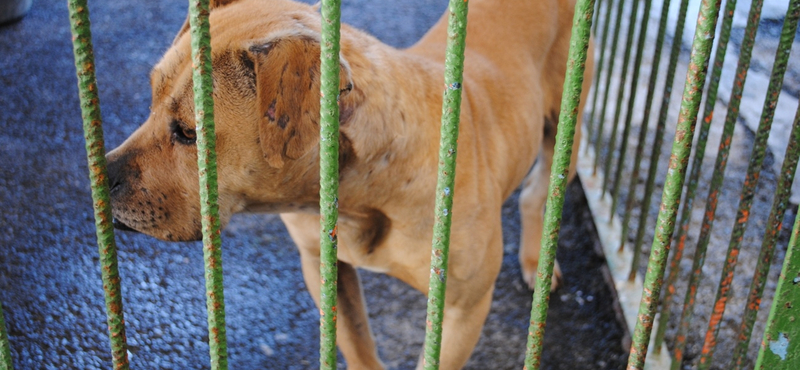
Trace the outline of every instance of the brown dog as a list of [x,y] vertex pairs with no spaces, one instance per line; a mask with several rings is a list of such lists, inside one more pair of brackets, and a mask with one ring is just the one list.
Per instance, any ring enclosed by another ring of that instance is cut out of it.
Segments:
[[[502,202],[523,182],[520,204],[523,231],[519,258],[526,283],[533,288],[538,260],[544,208],[572,22],[574,0],[473,0],[470,6],[462,108],[441,361],[441,369],[461,369],[478,340],[487,313],[503,253],[501,219]],[[447,20],[445,15],[415,46],[400,51],[343,24],[341,32],[341,135],[339,281],[338,344],[351,370],[382,368],[369,327],[356,267],[389,274],[427,293],[433,222]],[[285,0],[212,0],[211,24],[221,223],[225,225],[236,212],[278,212],[300,250],[305,281],[314,299],[319,303],[319,61],[320,17],[315,8]],[[186,24],[151,74],[152,110],[149,119],[118,148],[108,154],[113,212],[118,225],[167,240],[195,240],[201,237],[189,37]],[[587,74],[584,98],[591,78]],[[537,165],[528,173],[538,154]]]

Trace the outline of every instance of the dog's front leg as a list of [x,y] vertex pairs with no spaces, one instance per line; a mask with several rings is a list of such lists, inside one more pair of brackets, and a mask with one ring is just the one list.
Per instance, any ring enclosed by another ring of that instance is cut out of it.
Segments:
[[[439,370],[457,370],[462,368],[467,362],[478,341],[486,318],[491,306],[493,289],[492,285],[477,302],[463,300],[459,298],[458,290],[448,287],[442,327],[442,339]],[[417,370],[423,370],[424,353],[417,366]],[[448,297],[455,297],[452,301]]]
[[[384,369],[383,365],[378,357],[374,340],[369,324],[360,280],[357,270],[348,263],[338,262],[337,343],[348,365],[348,369],[357,370],[364,370]],[[304,214],[282,214],[281,216],[290,234],[299,248],[304,279],[307,287],[318,307],[320,303],[320,287],[321,281],[319,243],[319,216]]]

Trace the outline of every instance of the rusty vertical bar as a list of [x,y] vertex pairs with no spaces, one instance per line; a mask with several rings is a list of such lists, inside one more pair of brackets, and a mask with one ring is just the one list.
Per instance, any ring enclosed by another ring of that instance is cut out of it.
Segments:
[[[800,17],[800,0],[791,0],[786,14],[767,93],[753,150],[745,185],[748,189],[746,195],[743,189],[742,199],[751,198],[758,180],[758,172],[752,178],[749,172],[752,168],[760,170],[764,155],[764,150],[782,86],[784,77]],[[735,349],[732,368],[739,369],[743,368],[753,327],[760,305],[762,295],[775,249],[775,235],[767,234],[764,239],[753,279],[739,332],[739,343]],[[783,218],[781,208],[785,209],[786,201],[781,202],[776,195],[776,203],[773,207],[773,213],[768,221],[767,228],[779,228]],[[740,205],[740,211],[737,215],[737,224],[747,221],[747,213],[742,213]],[[736,227],[732,236],[732,240],[740,241],[744,226],[740,233]],[[781,181],[778,186],[787,186]],[[790,145],[797,142],[790,140]],[[752,190],[748,187],[752,183]],[[787,188],[791,187],[790,181]],[[788,164],[784,161],[784,167]],[[783,168],[782,173],[787,170]],[[774,213],[781,213],[780,216]]]
[[124,370],[130,368],[127,352],[127,344],[119,276],[117,253],[112,223],[111,204],[109,194],[102,126],[96,77],[88,7],[86,0],[70,0],[68,4],[75,62],[77,74],[84,133],[85,138],[92,197],[106,308],[109,337],[111,343],[113,367],[117,370]]
[[[676,68],[681,49],[681,42],[684,29],[688,5],[688,0],[681,0],[679,13],[676,26],[670,57],[670,62],[667,70],[666,81],[662,95],[662,100],[656,130],[655,137],[650,156],[650,162],[645,189],[644,197],[642,201],[637,233],[635,241],[631,269],[629,275],[630,281],[635,278],[640,258],[645,229],[647,226],[647,218],[652,198],[658,166],[658,158],[660,157],[666,123],[667,115],[670,103]],[[638,181],[634,177],[631,181]]]
[[528,370],[538,369],[540,365],[547,310],[549,306],[550,284],[552,277],[570,163],[581,95],[594,6],[594,0],[578,0],[575,9],[571,34],[570,46],[558,125],[554,155],[549,184],[544,225],[536,284],[532,305],[525,361],[523,369]]
[[[633,70],[632,80],[630,86],[630,94],[626,112],[622,137],[622,141],[620,145],[620,152],[617,163],[612,189],[612,200],[611,213],[609,220],[613,219],[620,190],[620,184],[628,143],[628,139],[637,92],[638,79],[644,52],[644,46],[647,35],[652,0],[645,0],[645,5],[642,18]],[[629,193],[629,197],[635,197],[635,193]],[[608,178],[605,178],[604,185],[608,183]],[[625,240],[624,233],[621,240]],[[608,161],[606,166],[610,166]],[[621,104],[621,100],[617,105]],[[650,72],[655,74],[655,71]]]
[[2,303],[0,303],[0,370],[13,370],[13,367],[11,355],[7,329],[3,312]]
[[[800,304],[798,300],[800,289],[794,286],[800,284],[800,265],[798,265],[798,254],[797,226],[795,226],[793,237],[786,255],[783,269],[776,292],[762,345],[759,361],[763,361],[764,343],[771,342],[770,346],[774,354],[780,356],[780,352],[772,348],[776,346],[780,347],[785,338],[787,347],[791,338],[792,350],[785,351],[784,354],[793,354],[788,362],[780,362],[773,356],[766,356],[767,363],[773,364],[767,369],[795,369],[800,368],[800,359],[797,345],[800,341],[800,326],[796,321]],[[770,265],[778,237],[782,229],[782,221],[789,202],[790,194],[800,155],[800,104],[794,120],[793,126],[781,171],[781,175],[773,202],[772,210],[767,223],[765,236],[762,242],[762,255],[758,262],[764,262],[766,266]],[[759,277],[759,284],[765,281],[766,273]],[[768,271],[768,267],[757,271]]]
[[338,267],[337,253],[338,245],[337,229],[338,211],[339,165],[338,161],[339,143],[339,112],[340,34],[341,0],[324,0],[321,7],[322,21],[321,49],[320,148],[320,242],[321,253],[320,269],[322,282],[321,287],[320,312],[320,369],[336,369],[337,365],[336,336]]
[[[639,309],[637,324],[634,331],[633,340],[628,365],[628,370],[643,369],[661,287],[668,254],[687,166],[691,151],[693,136],[709,62],[720,5],[720,0],[704,0],[701,4],[698,16],[697,27],[694,38],[678,122],[658,218]],[[676,44],[681,39],[676,38]]]
[[[702,269],[714,221],[720,189],[722,185],[735,123],[738,116],[740,99],[750,61],[751,52],[760,14],[762,0],[753,0],[746,35],[753,37],[743,42],[728,111],[711,182],[699,238],[693,259],[692,271],[689,277],[688,286],[673,350],[672,369],[677,369],[682,361],[689,328],[692,319],[697,290],[702,274]],[[724,55],[735,9],[735,0],[729,0],[724,11],[722,30],[710,87],[709,95],[706,100],[706,105],[691,175],[687,187],[687,194],[682,215],[681,226],[678,230],[677,243],[671,264],[672,268],[667,281],[667,289],[662,307],[662,314],[658,334],[662,334],[670,315],[669,306],[675,287],[681,256],[684,248],[688,223],[691,217],[691,208],[704,153],[716,98],[716,90],[723,62]]]
[[614,69],[616,52],[619,39],[619,34],[621,27],[621,22],[624,12],[624,0],[618,0],[616,24],[612,38],[612,44],[609,56],[609,63],[605,81],[605,89],[601,107],[600,120],[597,133],[594,144],[595,154],[594,173],[596,173],[602,153],[601,151],[603,140],[603,129],[605,122],[606,109],[608,105],[608,100]]
[[[636,27],[635,26],[640,0],[633,0],[632,8],[629,17],[628,31],[626,39],[623,61],[614,113],[614,117],[612,121],[613,126],[608,147],[608,154],[604,165],[603,178],[602,194],[605,195],[608,188],[610,177],[611,163],[613,162],[616,145],[617,133],[622,105],[624,98],[631,52]],[[612,206],[609,222],[613,219],[615,212]],[[634,65],[635,73],[638,73],[638,65]],[[642,18],[649,19],[649,15]]]
[[441,348],[442,326],[444,313],[445,299],[453,199],[455,191],[455,177],[461,102],[463,78],[463,68],[467,26],[468,0],[449,0],[448,37],[446,52],[441,131],[436,197],[427,307],[426,331],[423,364],[425,370],[438,370]]
[[[720,283],[701,354],[701,359],[698,366],[703,369],[708,369],[715,346],[720,324],[726,303],[730,296],[730,283],[732,282],[735,265],[738,258],[741,239],[746,225],[747,217],[751,206],[758,175],[760,171],[766,148],[766,136],[763,136],[763,149],[758,149],[755,145],[750,158],[750,164],[740,200],[737,221],[734,225],[734,229],[727,253],[726,262],[723,266]],[[751,53],[756,35],[763,1],[757,0],[752,2],[745,34],[741,48],[741,53],[733,88],[720,147],[719,155],[712,182],[704,220],[699,241],[698,248],[705,250],[709,240],[708,233],[712,223],[707,223],[707,219],[713,222],[719,190],[722,184],[723,174],[717,174],[717,170],[724,171],[735,124],[738,118],[739,105],[751,57]],[[769,127],[761,127],[759,135],[768,135]],[[681,340],[685,342],[685,334],[689,329],[681,327],[682,336]],[[675,343],[683,348],[685,343]]]
[[643,157],[650,117],[650,113],[655,92],[662,51],[666,32],[667,21],[669,17],[669,12],[670,0],[664,0],[660,17],[660,22],[656,42],[652,68],[648,86],[648,92],[645,101],[645,106],[643,118],[640,129],[634,162],[629,184],[628,197],[623,217],[621,237],[619,249],[623,249],[628,232],[630,219],[635,201],[636,197],[636,189],[641,165],[641,161]]
[[209,26],[209,0],[190,0],[189,5],[193,76],[193,92],[194,96],[198,159],[201,217],[206,288],[210,359],[212,370],[224,370],[228,368],[223,281],[217,178],[216,151],[216,139],[214,121],[213,80],[212,76],[211,45]]
[[[755,368],[762,370],[787,370],[800,368],[800,326],[797,322],[798,312],[800,308],[800,290],[797,286],[800,282],[800,217],[796,217],[788,248],[767,323],[767,327],[763,337]],[[795,117],[791,138],[782,169],[782,176],[773,206],[778,205],[778,197],[788,196],[786,191],[791,188],[792,180],[796,170],[800,139],[800,105]],[[777,225],[768,223],[767,235],[772,239],[780,233],[782,216],[775,218]],[[787,167],[790,157],[793,162]],[[786,203],[785,197],[782,201],[784,207]]]
[[[600,94],[600,77],[602,73],[604,65],[606,53],[606,44],[608,37],[610,24],[612,19],[614,0],[607,0],[607,3],[602,35],[598,50],[599,50],[599,58],[596,69],[594,73],[594,82],[592,86],[594,91],[591,106],[591,110],[587,124],[588,132],[586,149],[588,150],[588,148],[592,142],[592,138],[594,133],[594,123],[598,97]],[[597,129],[596,135],[601,136],[604,124],[602,118]],[[616,0],[621,3],[625,0]],[[604,88],[608,89],[607,84]]]

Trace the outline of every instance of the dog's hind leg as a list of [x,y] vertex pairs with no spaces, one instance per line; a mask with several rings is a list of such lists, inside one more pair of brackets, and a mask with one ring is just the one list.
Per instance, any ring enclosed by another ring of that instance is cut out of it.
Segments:
[[[357,270],[351,265],[340,261],[338,264],[337,343],[348,365],[348,369],[361,370],[371,370],[384,368],[378,356],[374,340],[369,324],[360,280]],[[307,288],[318,307],[320,303],[320,286],[321,282],[320,267],[319,238],[319,216],[308,214],[280,214],[290,234],[297,245],[300,252],[303,275]]]
[[[535,288],[544,221],[544,213],[553,159],[557,121],[556,113],[552,112],[550,116],[545,118],[544,135],[539,156],[532,171],[524,180],[519,200],[519,205],[522,231],[520,240],[519,261],[524,280],[532,291]],[[580,135],[576,134],[572,154],[568,182],[574,179]],[[562,275],[558,262],[555,260],[552,280],[550,286],[551,291],[555,290]]]

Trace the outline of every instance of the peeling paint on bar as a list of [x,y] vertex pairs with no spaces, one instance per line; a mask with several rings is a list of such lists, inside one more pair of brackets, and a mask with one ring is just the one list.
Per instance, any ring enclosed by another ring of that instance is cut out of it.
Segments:
[[556,144],[550,178],[544,225],[535,291],[533,297],[526,355],[523,369],[530,370],[538,369],[540,365],[546,317],[549,305],[550,285],[552,277],[563,207],[567,176],[569,170],[584,74],[595,0],[579,0],[576,5],[565,80],[556,139]]
[[102,277],[113,366],[114,370],[128,370],[129,364],[125,325],[118,267],[117,250],[113,232],[111,206],[109,193],[102,125],[96,77],[88,7],[86,0],[70,0],[68,4],[81,107],[91,188]]
[[643,369],[662,282],[682,189],[692,145],[692,141],[712,46],[720,5],[720,0],[704,0],[701,5],[686,78],[686,82],[666,179],[657,223],[656,232],[652,246],[639,311],[639,319],[634,330],[632,346],[627,367],[628,370]]
[[431,269],[429,280],[426,329],[423,364],[425,370],[435,370],[439,368],[444,310],[452,212],[448,211],[453,205],[457,151],[462,89],[464,56],[467,26],[468,0],[451,0],[449,4],[448,35],[444,78],[446,87],[443,94],[443,100],[437,186],[436,194],[442,194],[436,198],[431,258]]

